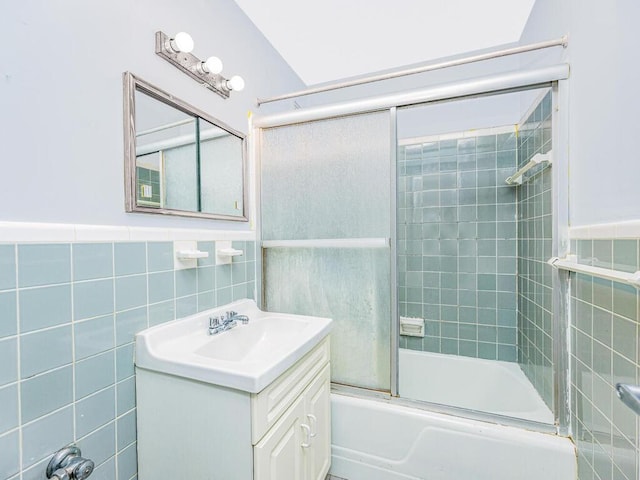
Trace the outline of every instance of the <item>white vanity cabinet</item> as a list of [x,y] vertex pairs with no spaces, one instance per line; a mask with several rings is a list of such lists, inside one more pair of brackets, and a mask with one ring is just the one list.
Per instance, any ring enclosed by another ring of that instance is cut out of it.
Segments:
[[202,480],[324,480],[330,465],[330,363],[329,338],[325,337],[320,343],[259,393],[251,393],[137,367],[138,441],[139,480],[191,478]]
[[307,480],[324,480],[330,465],[330,446],[329,365],[327,364],[306,389],[294,402],[285,413],[254,447],[254,480],[294,479]]

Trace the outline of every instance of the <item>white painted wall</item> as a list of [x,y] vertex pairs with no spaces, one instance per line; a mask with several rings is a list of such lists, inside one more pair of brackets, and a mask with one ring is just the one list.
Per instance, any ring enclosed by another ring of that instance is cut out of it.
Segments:
[[[570,172],[570,217],[572,226],[640,219],[640,150],[637,139],[640,128],[640,97],[636,94],[640,82],[640,66],[637,61],[637,49],[640,42],[640,3],[630,0],[619,0],[603,2],[595,0],[537,0],[521,39],[524,44],[569,33],[569,45],[565,52],[558,53],[558,57],[564,57],[571,63],[571,76],[569,80],[569,148]],[[523,66],[544,61],[539,55],[526,57]]]
[[[124,210],[123,108],[122,72],[128,71],[194,105],[238,130],[247,132],[247,111],[256,109],[255,98],[302,88],[302,82],[232,0],[111,0],[107,2],[89,2],[82,0],[5,0],[2,5],[0,29],[5,39],[0,55],[0,143],[2,147],[0,183],[0,221],[26,221],[187,228],[248,229],[247,223],[223,222],[144,214],[127,214]],[[183,30],[191,34],[195,42],[194,54],[202,58],[215,54],[224,61],[226,75],[241,74],[246,81],[246,89],[225,100],[204,88],[154,53],[154,34],[158,29],[170,34]],[[267,107],[273,110],[291,105],[289,101],[283,106]]]
[[307,84],[311,85],[375,71],[457,54],[480,48],[487,48],[518,40],[533,4],[535,0],[448,0],[444,1],[388,0],[347,1],[341,0],[305,1],[295,0],[236,0],[243,10],[249,15]]

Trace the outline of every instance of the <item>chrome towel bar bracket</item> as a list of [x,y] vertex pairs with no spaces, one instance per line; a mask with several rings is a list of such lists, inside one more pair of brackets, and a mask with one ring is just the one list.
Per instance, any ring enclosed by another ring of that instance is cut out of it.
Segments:
[[618,383],[616,386],[616,392],[621,401],[638,415],[640,415],[640,386]]

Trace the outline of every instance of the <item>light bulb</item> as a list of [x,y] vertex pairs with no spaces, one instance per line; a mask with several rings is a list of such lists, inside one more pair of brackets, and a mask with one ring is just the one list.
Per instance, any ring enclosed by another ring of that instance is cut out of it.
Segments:
[[194,42],[192,38],[188,33],[184,32],[178,32],[170,42],[171,49],[176,53],[181,52],[189,53],[193,50],[194,46]]
[[241,76],[236,75],[230,78],[227,82],[227,87],[231,90],[237,91],[241,91],[243,90],[245,86],[245,82]]
[[223,67],[222,61],[218,57],[212,56],[202,63],[202,70],[206,73],[218,74],[222,71]]

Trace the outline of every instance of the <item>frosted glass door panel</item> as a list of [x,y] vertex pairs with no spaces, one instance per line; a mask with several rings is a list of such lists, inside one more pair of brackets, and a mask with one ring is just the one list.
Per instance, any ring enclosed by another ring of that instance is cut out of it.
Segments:
[[243,164],[237,160],[243,156],[243,143],[236,137],[229,134],[203,141],[201,136],[200,151],[201,159],[200,166],[201,186],[201,210],[205,212],[239,216],[243,215]]
[[388,391],[390,386],[390,253],[388,248],[372,249],[284,248],[264,249],[264,292],[266,310],[272,311],[329,317],[335,321],[331,335],[331,376],[332,382]]
[[163,152],[164,156],[164,161],[165,183],[164,187],[165,195],[165,207],[177,210],[194,211],[198,211],[198,178],[195,143],[194,144],[168,149]]
[[270,129],[263,131],[261,156],[262,170],[261,188],[262,240],[390,237],[390,121],[388,111]]

